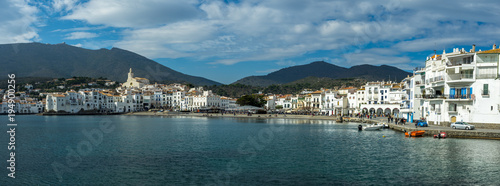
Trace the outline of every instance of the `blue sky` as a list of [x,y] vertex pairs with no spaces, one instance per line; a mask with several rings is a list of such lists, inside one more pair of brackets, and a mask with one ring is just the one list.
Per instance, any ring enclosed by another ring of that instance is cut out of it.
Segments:
[[395,66],[405,70],[410,70],[423,65],[426,57],[436,52],[451,51],[454,47],[469,49],[475,43],[478,49],[489,50],[494,43],[499,44],[500,32],[500,3],[493,1],[474,2],[461,0],[439,1],[422,0],[418,1],[404,1],[348,0],[342,1],[320,0],[245,0],[236,1],[198,0],[30,0],[2,0],[0,4],[0,44],[23,42],[37,42],[54,44],[65,42],[71,45],[92,49],[119,47],[143,55],[173,69],[190,75],[201,76],[223,83],[231,83],[241,78],[252,75],[263,75],[288,66],[299,65],[321,60],[344,67],[365,64]]

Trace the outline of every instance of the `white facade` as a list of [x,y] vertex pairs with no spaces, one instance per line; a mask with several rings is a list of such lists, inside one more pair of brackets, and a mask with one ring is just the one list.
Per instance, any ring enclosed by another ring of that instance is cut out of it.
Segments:
[[413,107],[415,113],[421,113],[420,117],[425,118],[433,124],[448,124],[455,121],[463,121],[473,123],[500,123],[500,90],[499,67],[500,49],[492,48],[494,49],[482,52],[478,52],[471,50],[469,53],[464,50],[454,49],[452,53],[445,53],[433,56],[427,59],[425,69],[419,70],[412,81],[419,82],[417,78],[422,77],[422,81],[426,83],[419,86],[412,87],[411,91],[415,96],[414,102],[420,98],[422,105],[414,104]]

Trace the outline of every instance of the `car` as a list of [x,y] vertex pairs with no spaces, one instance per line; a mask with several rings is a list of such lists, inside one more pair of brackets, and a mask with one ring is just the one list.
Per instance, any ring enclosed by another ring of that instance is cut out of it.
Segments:
[[451,124],[451,128],[456,129],[460,129],[471,130],[475,129],[475,126],[467,123],[468,122],[455,122]]
[[417,120],[417,126],[422,127],[428,127],[428,123],[424,120]]

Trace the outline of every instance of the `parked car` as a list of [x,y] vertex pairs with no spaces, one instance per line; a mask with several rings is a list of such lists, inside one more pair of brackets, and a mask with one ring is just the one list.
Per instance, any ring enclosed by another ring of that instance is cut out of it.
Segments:
[[428,123],[424,120],[417,120],[417,126],[422,127],[428,127]]
[[451,128],[456,129],[460,129],[471,130],[475,129],[475,126],[467,123],[468,122],[455,122],[451,124]]

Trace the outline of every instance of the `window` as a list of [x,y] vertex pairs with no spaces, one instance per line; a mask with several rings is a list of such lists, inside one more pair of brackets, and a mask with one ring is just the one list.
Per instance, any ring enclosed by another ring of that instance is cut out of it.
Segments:
[[482,95],[489,95],[488,84],[483,84],[483,90]]

